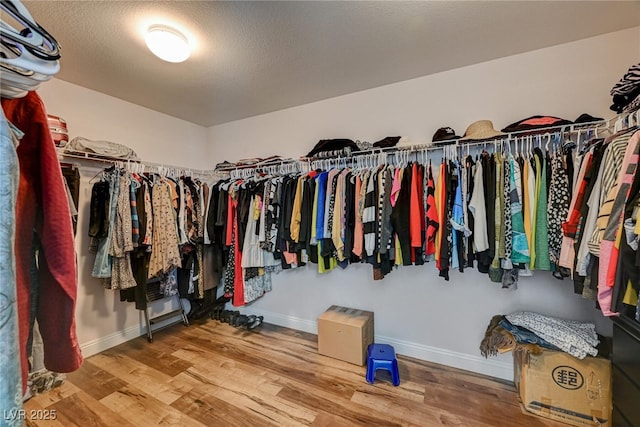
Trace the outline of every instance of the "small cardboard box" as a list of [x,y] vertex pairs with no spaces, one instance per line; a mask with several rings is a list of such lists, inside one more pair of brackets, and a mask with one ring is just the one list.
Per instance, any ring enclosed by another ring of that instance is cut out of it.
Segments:
[[575,426],[611,426],[612,391],[611,384],[611,361],[601,357],[587,357],[581,360],[563,352],[544,350],[542,354],[535,355],[522,351],[514,351],[514,380],[524,410],[539,416],[556,420]]
[[373,312],[337,306],[333,305],[318,317],[318,353],[362,366],[366,363],[366,356],[368,345],[374,342],[374,316]]

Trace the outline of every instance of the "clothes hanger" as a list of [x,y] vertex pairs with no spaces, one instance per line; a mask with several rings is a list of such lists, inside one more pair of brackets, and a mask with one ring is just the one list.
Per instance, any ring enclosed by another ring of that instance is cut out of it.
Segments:
[[44,60],[54,61],[60,58],[59,44],[52,35],[37,23],[23,4],[18,0],[3,0],[0,4],[1,9],[13,18],[18,23],[25,27],[22,31],[18,31],[5,22],[0,28],[0,33],[3,38],[9,39],[21,44],[35,56]]

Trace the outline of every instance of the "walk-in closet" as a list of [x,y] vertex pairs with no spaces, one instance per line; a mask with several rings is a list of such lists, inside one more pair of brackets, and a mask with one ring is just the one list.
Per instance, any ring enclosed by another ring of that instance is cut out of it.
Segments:
[[250,426],[640,426],[637,404],[640,385],[640,4],[626,1],[286,1],[0,1],[0,210],[0,392],[1,426],[227,425]]

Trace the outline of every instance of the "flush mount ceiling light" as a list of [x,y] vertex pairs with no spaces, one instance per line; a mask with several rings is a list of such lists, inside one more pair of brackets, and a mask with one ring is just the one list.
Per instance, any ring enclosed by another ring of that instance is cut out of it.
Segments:
[[183,62],[189,57],[191,52],[187,38],[180,32],[170,27],[162,25],[152,25],[148,30],[145,38],[147,46],[156,56],[165,61],[174,63]]

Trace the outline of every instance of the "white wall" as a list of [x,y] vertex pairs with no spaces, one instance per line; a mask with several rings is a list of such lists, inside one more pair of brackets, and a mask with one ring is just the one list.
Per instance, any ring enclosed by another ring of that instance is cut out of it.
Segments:
[[134,149],[140,158],[146,161],[200,169],[209,169],[213,168],[201,154],[206,150],[207,129],[203,127],[117,98],[57,79],[53,79],[41,86],[38,92],[43,99],[48,113],[62,117],[67,123],[71,138],[79,136],[94,140],[106,140],[126,145]]
[[[375,141],[386,136],[403,135],[416,142],[428,141],[437,128],[450,125],[461,135],[473,121],[490,118],[498,129],[518,120],[536,114],[554,115],[572,120],[584,112],[603,117],[611,117],[609,91],[629,67],[640,59],[640,27],[505,58],[330,99],[209,128],[209,159],[214,162],[275,154],[296,157],[306,154],[319,139],[339,137]],[[574,295],[572,282],[553,279],[548,272],[536,272],[534,278],[521,278],[518,291],[506,291],[475,271],[451,272],[451,282],[440,280],[434,265],[402,267],[380,282],[373,282],[370,266],[358,265],[319,276],[311,266],[274,276],[272,292],[252,304],[247,310],[265,314],[267,321],[315,332],[317,316],[333,303],[375,311],[376,340],[395,344],[397,352],[508,379],[512,378],[511,355],[506,355],[486,361],[480,357],[478,347],[491,316],[527,309],[556,317],[597,322],[600,331],[610,334],[610,323],[594,309],[594,303]]]
[[[71,137],[80,136],[96,140],[107,140],[127,145],[135,150],[142,160],[172,165],[203,169],[213,167],[203,162],[203,154],[206,142],[206,128],[60,80],[54,79],[41,86],[38,91],[44,102],[48,113],[59,116],[66,120]],[[71,160],[80,164],[81,182],[78,228],[75,242],[79,268],[79,284],[77,297],[76,316],[78,338],[85,357],[143,334],[144,317],[141,311],[136,310],[133,303],[120,302],[119,291],[105,290],[99,280],[90,277],[95,256],[88,252],[89,205],[91,194],[91,180],[106,165],[95,162]],[[150,309],[152,316],[173,310],[178,305],[175,299],[155,302]]]

